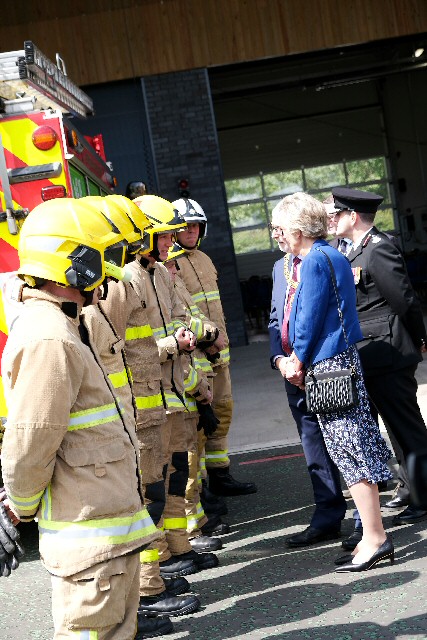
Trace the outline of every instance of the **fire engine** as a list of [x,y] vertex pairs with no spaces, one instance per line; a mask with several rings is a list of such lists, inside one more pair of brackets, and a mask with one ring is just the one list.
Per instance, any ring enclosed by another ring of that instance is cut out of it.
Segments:
[[[0,53],[0,359],[7,339],[8,327],[17,311],[19,303],[13,303],[10,291],[16,284],[15,271],[18,267],[17,247],[19,231],[28,212],[42,202],[53,198],[72,197],[77,198],[89,195],[107,195],[113,192],[115,184],[111,165],[106,162],[102,136],[82,136],[72,122],[75,117],[86,118],[94,113],[92,99],[68,78],[64,62],[58,53],[54,64],[30,41],[25,41],[23,50]],[[7,416],[0,370],[0,416]]]

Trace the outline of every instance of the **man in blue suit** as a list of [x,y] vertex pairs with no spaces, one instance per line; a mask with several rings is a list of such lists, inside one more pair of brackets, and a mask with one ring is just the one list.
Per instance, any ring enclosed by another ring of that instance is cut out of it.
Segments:
[[[346,503],[342,493],[339,472],[328,454],[316,416],[307,412],[305,392],[284,379],[289,406],[298,429],[314,493],[315,509],[309,526],[302,532],[287,538],[286,543],[288,547],[301,547],[340,537],[341,522],[346,512]],[[289,312],[288,298],[293,297],[299,278],[298,257],[287,254],[275,263],[273,270],[273,291],[269,325],[271,361],[272,368],[284,371],[285,359],[290,353],[286,353],[283,346],[284,340],[282,332],[285,309]],[[276,207],[272,214],[272,236],[278,243],[280,249],[284,252],[284,246],[280,223],[280,213]]]

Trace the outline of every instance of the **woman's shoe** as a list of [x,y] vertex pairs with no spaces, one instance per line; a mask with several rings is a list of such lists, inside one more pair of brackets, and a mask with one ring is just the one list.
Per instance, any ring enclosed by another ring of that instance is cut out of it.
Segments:
[[339,566],[334,570],[337,572],[359,572],[371,569],[380,561],[390,558],[391,565],[394,563],[394,546],[391,537],[387,536],[386,540],[371,557],[370,559],[363,563],[356,564],[350,563]]
[[354,556],[351,554],[346,554],[340,556],[334,560],[334,564],[338,566],[344,565],[350,563],[352,560]]

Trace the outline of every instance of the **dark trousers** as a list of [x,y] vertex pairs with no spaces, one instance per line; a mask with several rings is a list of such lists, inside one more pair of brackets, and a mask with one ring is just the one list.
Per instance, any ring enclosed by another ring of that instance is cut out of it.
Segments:
[[375,376],[365,376],[365,383],[369,396],[383,420],[392,441],[396,441],[401,450],[396,452],[398,456],[402,455],[405,462],[409,453],[427,450],[427,431],[416,397],[418,385],[415,376],[417,365],[413,365],[404,369]]
[[327,531],[334,531],[339,529],[346,512],[346,502],[342,494],[339,471],[335,464],[330,457],[325,445],[322,433],[316,416],[307,412],[305,393],[287,381],[285,382],[289,406],[296,424],[301,441],[313,489],[315,505],[315,510],[310,524],[318,530]]

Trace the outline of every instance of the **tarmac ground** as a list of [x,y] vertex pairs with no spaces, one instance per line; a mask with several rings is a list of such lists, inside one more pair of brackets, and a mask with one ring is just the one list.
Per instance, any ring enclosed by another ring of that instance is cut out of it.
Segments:
[[[229,514],[223,518],[231,525],[231,532],[222,538],[224,546],[218,553],[220,564],[217,568],[189,576],[192,592],[198,594],[202,603],[201,610],[192,615],[173,619],[175,632],[165,637],[175,640],[189,638],[193,640],[257,640],[273,638],[288,640],[427,640],[427,520],[409,526],[393,527],[391,521],[396,510],[382,508],[387,531],[392,533],[396,551],[395,564],[382,563],[372,570],[363,573],[335,574],[333,560],[342,553],[339,539],[305,548],[289,549],[284,545],[286,537],[305,528],[309,523],[313,507],[311,487],[297,432],[288,408],[280,375],[269,368],[267,343],[261,337],[260,341],[233,350],[231,367],[235,405],[235,413],[230,440],[232,472],[239,480],[255,480],[259,491],[252,495],[227,499]],[[50,579],[39,560],[36,524],[21,524],[21,535],[28,554],[19,569],[8,578],[0,580],[1,621],[0,640],[50,640],[54,634],[51,620]],[[418,369],[420,407],[427,419],[427,360]],[[342,537],[351,534],[353,504],[350,500],[342,529]],[[388,491],[380,495],[383,505],[390,497],[394,486],[391,482]]]

